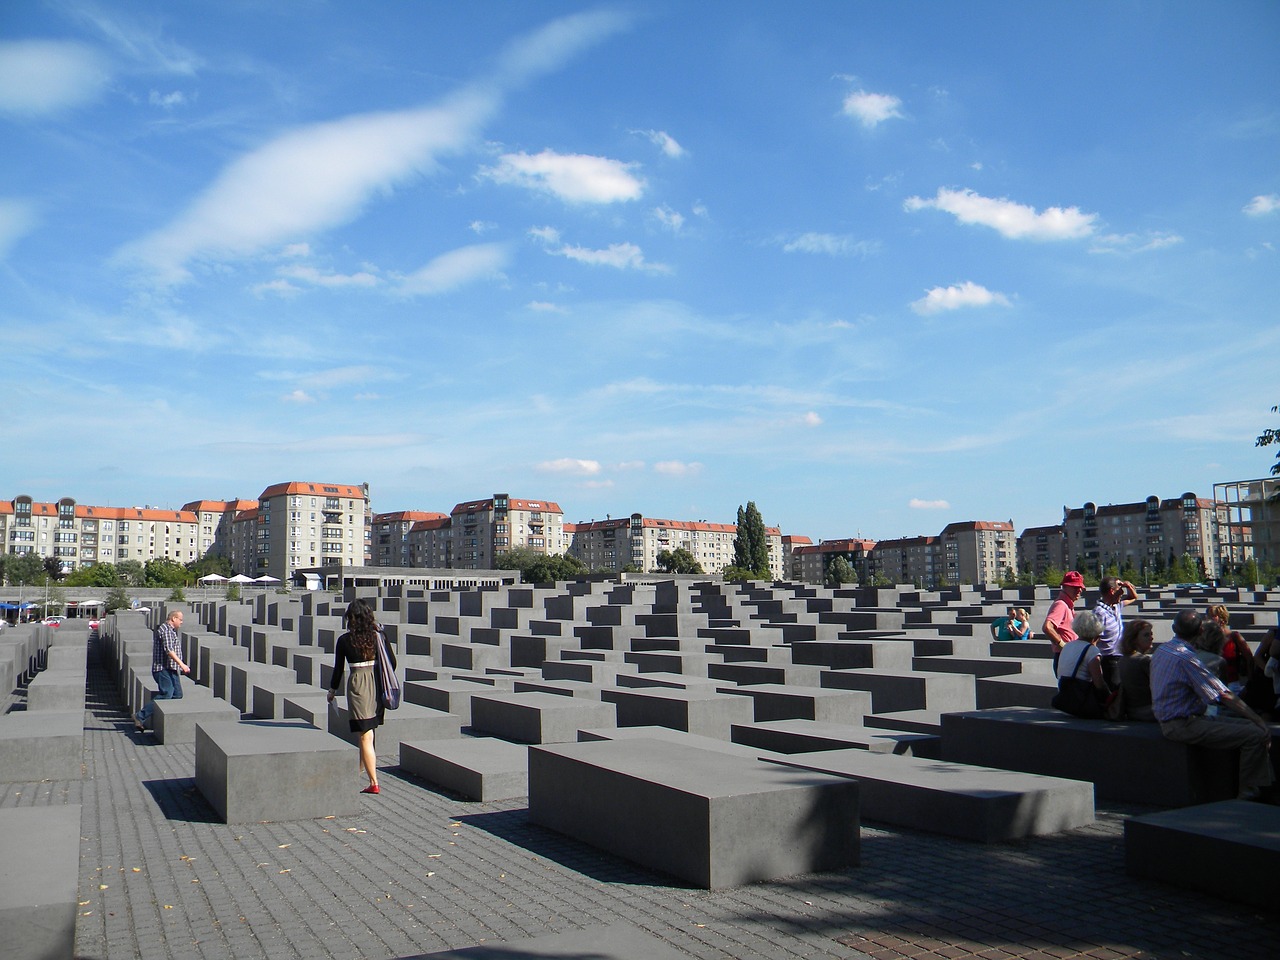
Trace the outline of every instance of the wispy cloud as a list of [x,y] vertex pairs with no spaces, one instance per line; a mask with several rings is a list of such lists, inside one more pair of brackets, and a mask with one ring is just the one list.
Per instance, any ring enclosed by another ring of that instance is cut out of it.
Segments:
[[833,256],[867,256],[879,252],[880,244],[873,241],[860,241],[850,236],[816,232],[806,232],[783,242],[783,251],[790,253],[795,252]]
[[149,95],[149,104],[160,107],[164,109],[172,109],[176,107],[184,105],[187,101],[186,95],[179,91],[173,91],[167,94],[163,94],[156,90],[152,90]]
[[609,158],[580,154],[560,154],[548,149],[536,154],[519,153],[503,155],[495,166],[482,169],[481,174],[498,183],[519,186],[549,194],[570,203],[605,204],[639,199],[645,188],[645,181],[632,173],[634,165]]
[[665,227],[669,229],[674,233],[678,233],[683,227],[685,220],[684,216],[678,212],[665,205],[654,209],[653,213],[656,219]]
[[700,462],[688,462],[673,460],[656,462],[653,466],[654,472],[667,476],[678,477],[684,477],[698,474],[704,468]]
[[667,132],[658,130],[642,130],[635,132],[645,137],[661,149],[664,154],[671,158],[680,158],[686,155],[687,151],[671,136]]
[[118,251],[118,261],[137,263],[165,282],[182,282],[193,259],[227,259],[253,255],[268,247],[299,240],[356,219],[374,197],[383,197],[415,178],[433,172],[440,158],[476,143],[482,125],[498,112],[505,89],[562,64],[572,54],[623,27],[628,19],[612,14],[587,14],[563,18],[512,44],[502,59],[498,74],[429,106],[407,110],[365,113],[290,130],[231,162],[211,185],[169,224]]
[[5,259],[15,243],[34,228],[36,221],[35,206],[29,202],[18,200],[0,198],[0,260]]
[[969,189],[957,190],[939,188],[936,197],[929,199],[913,196],[904,201],[904,208],[909,212],[930,208],[950,213],[961,223],[987,226],[1012,239],[1051,240],[1079,239],[1093,235],[1096,214],[1082,212],[1076,207],[1050,207],[1039,213],[1031,206],[1016,203],[1006,198],[997,199],[984,197]]
[[80,43],[63,41],[25,40],[0,43],[0,113],[34,117],[80,106],[93,101],[101,94],[110,76],[103,60],[92,48]]
[[314,286],[331,288],[352,287],[374,287],[382,281],[374,274],[362,271],[354,274],[325,273],[313,267],[302,265],[291,265],[279,268],[278,274],[282,277],[307,283]]
[[441,255],[414,273],[404,278],[399,287],[399,292],[406,296],[439,294],[478,280],[499,277],[508,260],[509,252],[504,244],[479,244],[461,248]]
[[582,476],[595,476],[601,472],[601,466],[598,461],[592,460],[565,458],[538,463],[536,469],[540,472],[559,475]]
[[594,266],[606,266],[618,269],[633,269],[654,272],[669,272],[670,268],[663,264],[646,262],[642,249],[631,242],[611,244],[606,249],[593,249],[567,245],[551,252],[564,257]]
[[896,96],[859,90],[848,95],[843,102],[842,113],[859,121],[863,127],[870,129],[889,119],[903,117],[899,110],[903,102]]
[[1175,233],[1169,232],[1154,231],[1146,234],[1109,234],[1097,236],[1091,244],[1089,253],[1133,254],[1149,252],[1168,248],[1183,243],[1183,237]]
[[1280,210],[1280,195],[1273,194],[1255,196],[1243,209],[1244,213],[1250,216],[1262,216]]
[[950,509],[950,503],[946,500],[942,499],[932,500],[926,500],[915,498],[908,500],[908,508],[918,510],[943,510]]
[[912,302],[911,307],[918,315],[929,315],[969,307],[979,307],[995,305],[1007,307],[1011,305],[1009,299],[1003,294],[991,291],[986,288],[971,281],[966,281],[961,284],[930,289],[922,299]]

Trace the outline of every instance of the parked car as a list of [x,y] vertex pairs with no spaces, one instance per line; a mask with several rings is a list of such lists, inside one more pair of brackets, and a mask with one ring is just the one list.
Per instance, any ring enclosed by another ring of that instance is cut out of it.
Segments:
[[41,621],[44,625],[57,628],[63,624],[65,620],[65,616],[56,615],[52,615],[46,617]]

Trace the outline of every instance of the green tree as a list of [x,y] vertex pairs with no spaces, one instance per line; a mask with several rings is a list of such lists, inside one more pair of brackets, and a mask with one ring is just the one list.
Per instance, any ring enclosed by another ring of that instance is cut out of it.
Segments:
[[550,583],[558,581],[575,579],[589,572],[584,563],[577,558],[569,555],[546,555],[526,547],[517,547],[495,557],[494,564],[495,569],[511,569],[520,570],[523,581],[531,583]]
[[43,565],[47,581],[54,582],[60,580],[63,576],[62,562],[57,557],[47,557],[43,559]]
[[827,568],[826,581],[838,587],[844,584],[855,584],[859,581],[857,574],[849,560],[844,555],[837,555],[831,561]]
[[122,586],[140,587],[145,585],[145,575],[143,564],[136,560],[124,560],[117,565],[117,572]]
[[228,578],[233,575],[231,563],[229,558],[221,555],[208,555],[185,565],[187,569],[192,575],[192,582],[198,581],[199,578],[211,574],[215,574]]
[[758,509],[753,501],[749,501],[745,508],[739,507],[737,517],[737,531],[734,541],[734,566],[752,572],[755,579],[766,579],[770,578],[769,557],[769,546],[764,521]]
[[241,593],[240,584],[236,583],[227,584],[225,599],[229,601],[237,601],[241,599]]
[[131,601],[124,588],[123,585],[117,585],[109,591],[104,600],[104,611],[109,614],[119,609],[129,609]]
[[119,583],[118,573],[114,565],[108,562],[98,562],[77,569],[68,574],[64,581],[67,586],[78,587],[110,587],[115,586]]
[[43,585],[46,581],[47,577],[44,566],[43,559],[35,553],[27,553],[6,556],[5,574],[7,580],[10,584]]
[[[1266,447],[1274,445],[1280,446],[1280,428],[1266,428],[1261,435],[1256,438],[1256,447]],[[1280,450],[1276,455],[1277,462],[1270,467],[1271,475],[1280,476]],[[1280,404],[1269,409],[1272,414],[1280,413]],[[1280,488],[1273,495],[1273,499],[1280,499]]]
[[745,582],[757,579],[759,578],[754,571],[745,569],[734,564],[724,568],[721,575],[724,582]]
[[1043,582],[1048,586],[1055,589],[1061,587],[1064,575],[1064,571],[1054,564],[1050,564],[1045,569],[1042,575]]
[[694,555],[687,549],[683,547],[677,547],[674,551],[660,550],[655,558],[660,571],[677,574],[703,574],[704,570]]
[[176,587],[185,585],[192,574],[186,567],[167,557],[151,558],[145,562],[143,572],[145,585],[151,587]]

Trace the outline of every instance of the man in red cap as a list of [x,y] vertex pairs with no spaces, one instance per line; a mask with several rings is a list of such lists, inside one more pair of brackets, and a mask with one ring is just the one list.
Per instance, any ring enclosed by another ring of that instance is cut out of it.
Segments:
[[1074,615],[1074,604],[1084,593],[1084,583],[1082,575],[1078,571],[1070,570],[1063,576],[1060,594],[1050,607],[1042,628],[1053,648],[1053,661],[1055,672],[1062,648],[1068,643],[1078,638],[1072,628]]

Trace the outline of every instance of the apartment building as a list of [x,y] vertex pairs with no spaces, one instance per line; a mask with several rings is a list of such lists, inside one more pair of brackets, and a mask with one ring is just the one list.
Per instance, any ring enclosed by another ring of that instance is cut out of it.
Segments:
[[438,569],[447,569],[453,567],[452,520],[449,516],[441,514],[437,518],[414,521],[407,538],[410,550],[410,566],[419,568]]
[[336,565],[355,566],[369,565],[371,516],[368,486],[311,482],[284,482],[267,487],[259,497],[256,508],[239,514],[235,522],[233,566],[236,572],[255,578],[265,575],[287,582],[297,569]]
[[201,558],[208,556],[232,556],[231,546],[235,520],[238,515],[257,506],[257,501],[236,499],[223,501],[213,500],[198,500],[186,504],[180,509],[196,514],[198,523],[198,551]]
[[806,583],[820,584],[825,582],[830,565],[837,557],[842,557],[851,565],[860,583],[866,583],[870,576],[872,551],[876,546],[876,541],[863,539],[845,539],[841,540],[824,540],[815,545],[797,545],[793,550],[793,561],[791,567],[791,576]]
[[1066,541],[1063,527],[1059,525],[1026,528],[1018,538],[1017,546],[1018,568],[1019,573],[1029,567],[1037,579],[1051,566],[1061,571],[1067,570],[1066,551]]
[[411,536],[414,527],[418,522],[449,520],[446,514],[434,512],[405,510],[387,513],[375,514],[372,519],[371,565],[386,567],[412,567],[413,554]]
[[457,504],[450,513],[451,567],[463,569],[490,569],[497,555],[521,547],[551,555],[564,553],[568,548],[564,527],[563,512],[557,503],[549,501],[513,498],[506,494],[494,494],[491,498]]
[[942,568],[938,546],[939,538],[932,536],[918,536],[877,541],[871,553],[869,571],[872,578],[880,576],[895,584],[911,583],[925,589],[936,588],[942,581]]
[[941,553],[942,575],[949,584],[986,584],[998,582],[1008,572],[1017,570],[1016,537],[1012,521],[965,521],[948,524],[939,535],[938,546]]
[[54,503],[36,501],[25,494],[6,502],[0,501],[0,539],[8,553],[19,554],[34,553],[42,558],[57,558],[64,573],[99,562],[145,561],[163,557],[184,564],[198,559],[198,519],[193,512],[186,510],[165,510],[148,507],[106,507],[82,505],[68,497]]
[[[660,552],[684,548],[697,560],[706,574],[718,574],[734,563],[734,543],[737,533],[736,524],[721,524],[704,521],[686,521],[652,518],[634,512],[628,517],[569,524],[570,540],[569,552],[583,562],[589,570],[617,572],[628,566],[643,572],[653,572],[659,569],[657,557]],[[788,570],[780,529],[766,527],[769,550],[770,575],[775,579],[784,579]]]
[[1218,577],[1220,552],[1218,524],[1226,519],[1226,506],[1189,492],[1164,501],[1153,495],[1140,502],[1102,506],[1089,502],[1078,508],[1064,508],[1063,529],[1066,565],[1073,568],[1081,564],[1087,569],[1099,573],[1112,563],[1121,568],[1128,563],[1138,570],[1167,568],[1171,562],[1184,554],[1203,564],[1206,577]]

